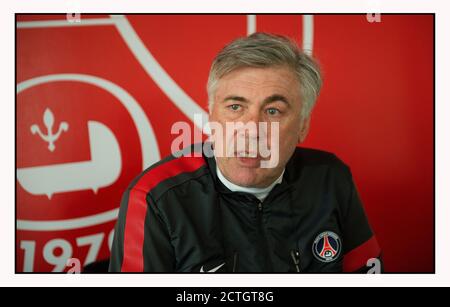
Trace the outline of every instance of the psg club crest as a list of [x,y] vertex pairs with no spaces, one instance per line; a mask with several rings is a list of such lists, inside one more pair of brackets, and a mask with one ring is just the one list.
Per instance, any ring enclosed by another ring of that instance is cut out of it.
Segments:
[[314,255],[319,261],[324,262],[330,262],[335,260],[339,257],[342,247],[341,241],[338,235],[333,232],[329,231],[325,231],[318,235],[314,241],[312,250]]

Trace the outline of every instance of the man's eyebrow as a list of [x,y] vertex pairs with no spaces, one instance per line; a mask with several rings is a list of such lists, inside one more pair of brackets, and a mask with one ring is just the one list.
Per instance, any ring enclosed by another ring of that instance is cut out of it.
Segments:
[[288,105],[290,105],[289,101],[285,96],[278,94],[274,94],[264,99],[263,104],[268,104],[272,102],[279,101],[283,102]]
[[228,101],[229,100],[242,102],[246,103],[250,102],[245,97],[234,95],[230,95],[226,97],[225,97],[223,101],[224,102]]
[[[263,104],[268,104],[272,102],[279,101],[283,102],[288,105],[290,105],[289,100],[284,96],[280,94],[274,94],[264,99]],[[246,103],[250,102],[245,97],[234,95],[230,95],[226,97],[225,97],[223,101],[224,102],[229,101],[229,100],[242,102]]]

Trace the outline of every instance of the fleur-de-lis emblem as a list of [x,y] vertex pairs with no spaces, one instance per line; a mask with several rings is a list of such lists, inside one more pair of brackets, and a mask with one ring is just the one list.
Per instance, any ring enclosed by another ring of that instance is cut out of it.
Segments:
[[37,124],[33,124],[30,128],[33,135],[37,133],[43,140],[49,144],[48,148],[52,153],[55,149],[54,142],[58,139],[63,131],[67,132],[69,127],[68,123],[64,121],[60,123],[58,131],[53,135],[54,116],[52,111],[47,107],[43,115],[43,122],[47,129],[47,135],[44,135]]

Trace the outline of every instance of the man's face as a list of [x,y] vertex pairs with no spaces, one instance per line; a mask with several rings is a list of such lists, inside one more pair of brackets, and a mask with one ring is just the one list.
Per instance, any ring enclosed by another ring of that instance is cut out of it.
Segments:
[[[251,157],[238,157],[243,153],[235,152],[233,157],[216,155],[217,164],[224,176],[230,181],[238,185],[248,187],[267,187],[280,176],[287,162],[292,155],[297,144],[303,141],[306,136],[309,125],[309,119],[302,120],[300,115],[302,105],[297,78],[291,70],[285,67],[271,67],[267,68],[243,68],[235,70],[221,78],[218,83],[214,97],[214,102],[210,116],[210,121],[219,123],[223,128],[223,136],[217,135],[213,138],[223,137],[224,152],[228,151],[232,143],[237,147],[237,139],[239,134],[237,130],[226,138],[226,123],[235,123],[240,122],[244,124],[255,123],[257,128],[259,123],[266,123],[268,128],[266,135],[258,131],[245,133],[246,145],[251,139],[261,141],[262,137],[271,151],[271,155],[278,155],[278,163],[274,166],[267,168],[261,168],[261,161],[268,159],[258,155]],[[271,128],[271,123],[279,123],[279,136]],[[272,138],[278,138],[279,147],[276,153]],[[246,150],[248,155],[249,148],[247,145]]]

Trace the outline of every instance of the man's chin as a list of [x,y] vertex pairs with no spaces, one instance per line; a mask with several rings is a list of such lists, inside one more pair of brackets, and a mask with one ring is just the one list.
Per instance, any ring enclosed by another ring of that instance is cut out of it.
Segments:
[[242,179],[233,180],[232,178],[231,182],[241,187],[250,188],[254,188],[258,186],[255,180],[240,180]]
[[235,184],[242,187],[257,187],[260,182],[260,180],[258,180],[259,176],[255,173],[256,168],[241,168],[243,167],[236,169],[236,171],[232,173],[230,173],[229,180],[230,181]]

